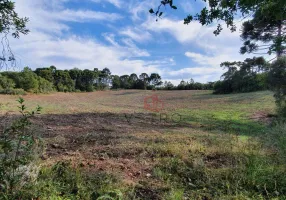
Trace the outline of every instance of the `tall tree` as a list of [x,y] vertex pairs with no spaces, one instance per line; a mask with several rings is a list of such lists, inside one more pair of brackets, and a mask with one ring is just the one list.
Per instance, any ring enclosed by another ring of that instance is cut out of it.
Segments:
[[56,70],[54,74],[54,84],[57,90],[63,92],[70,92],[75,90],[75,84],[73,80],[72,80],[68,71],[66,70]]
[[129,81],[132,89],[135,89],[136,87],[136,83],[137,85],[138,78],[137,74],[133,73],[129,76]]
[[120,77],[117,75],[113,75],[112,78],[112,87],[113,89],[117,89],[120,88]]
[[124,76],[120,76],[120,84],[121,88],[128,89],[130,89],[131,86],[129,81],[130,79],[129,75],[122,75]]
[[[111,73],[109,69],[108,68],[104,68],[101,72],[100,70],[98,81],[99,86],[98,84],[99,89],[103,89],[107,87],[108,87],[112,80],[111,79]],[[96,68],[95,71],[96,73]]]
[[80,78],[81,84],[81,90],[83,91],[90,92],[94,90],[93,85],[96,75],[95,72],[87,69],[83,70]]
[[260,90],[267,89],[266,78],[266,73],[268,70],[268,64],[263,57],[256,57],[252,58],[248,58],[243,62],[225,62],[220,65],[228,70],[222,75],[223,81],[218,81],[215,85],[215,93],[220,93],[243,92],[248,92]]
[[25,67],[21,73],[19,74],[18,85],[19,88],[23,88],[26,92],[27,91],[33,92],[37,90],[39,85],[38,84],[38,80],[37,76],[30,68],[26,67]]
[[270,82],[271,88],[275,91],[275,95],[274,95],[276,102],[278,114],[283,117],[286,118],[286,71],[286,56],[282,57],[281,57],[275,61],[271,64],[269,73],[268,78],[269,84]]
[[161,77],[158,73],[152,73],[149,78],[149,81],[153,88],[154,88],[162,84]]
[[243,23],[242,30],[241,38],[244,40],[244,44],[240,51],[242,54],[246,53],[273,54],[273,52],[277,54],[277,57],[281,57],[284,52],[285,54],[286,44],[286,38],[285,34],[286,28],[286,11],[284,6],[285,13],[283,18],[276,18],[276,14],[272,12],[266,12],[269,10],[275,10],[275,8],[276,4],[270,4],[267,10],[260,8],[255,12],[252,19],[247,21]]
[[41,77],[51,82],[54,82],[53,72],[52,68],[37,68],[35,71],[36,74]]
[[147,87],[149,81],[149,77],[148,74],[144,73],[142,73],[139,77],[142,82],[143,82],[144,88],[146,91]]

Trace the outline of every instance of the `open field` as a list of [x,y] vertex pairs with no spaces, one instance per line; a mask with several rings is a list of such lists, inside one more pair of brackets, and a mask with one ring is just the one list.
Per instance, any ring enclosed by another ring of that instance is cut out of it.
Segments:
[[[75,167],[79,167],[90,175],[105,174],[104,179],[98,186],[98,190],[103,191],[118,189],[124,194],[124,199],[244,199],[281,198],[286,191],[286,184],[285,161],[281,160],[274,146],[267,146],[267,135],[268,127],[271,121],[271,115],[275,113],[275,106],[272,92],[261,92],[226,95],[212,95],[210,91],[143,91],[129,90],[127,91],[113,91],[86,93],[59,93],[43,95],[30,95],[24,96],[28,108],[32,108],[39,104],[43,109],[42,114],[33,119],[37,131],[42,134],[46,144],[46,149],[41,162],[42,166],[50,166],[59,161],[69,161]],[[2,122],[9,116],[17,113],[17,96],[2,96],[0,98],[0,111]],[[164,104],[164,109],[156,114],[144,109],[144,98],[151,95],[157,95]]]

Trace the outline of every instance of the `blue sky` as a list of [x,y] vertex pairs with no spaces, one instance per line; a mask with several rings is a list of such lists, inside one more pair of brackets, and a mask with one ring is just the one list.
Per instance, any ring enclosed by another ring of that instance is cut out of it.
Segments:
[[[20,67],[28,66],[32,69],[54,65],[59,69],[70,69],[76,67],[82,69],[88,69],[108,67],[114,74],[121,75],[135,73],[139,74],[144,72],[149,73],[157,72],[162,76],[163,80],[167,80],[177,84],[182,80],[188,81],[192,77],[195,81],[204,82],[218,80],[223,72],[219,65],[223,61],[243,60],[246,56],[239,55],[239,48],[242,43],[239,37],[239,31],[232,33],[226,28],[218,38],[213,35],[214,26],[202,27],[198,22],[193,22],[189,25],[183,25],[183,18],[190,13],[194,14],[204,6],[203,1],[183,0],[175,1],[179,10],[173,10],[166,8],[164,16],[158,22],[148,12],[149,8],[158,6],[159,0],[15,0],[17,13],[22,16],[27,16],[30,20],[28,26],[31,31],[29,35],[23,36],[18,40],[11,39],[11,46],[15,54]],[[237,21],[238,28],[241,22]]]

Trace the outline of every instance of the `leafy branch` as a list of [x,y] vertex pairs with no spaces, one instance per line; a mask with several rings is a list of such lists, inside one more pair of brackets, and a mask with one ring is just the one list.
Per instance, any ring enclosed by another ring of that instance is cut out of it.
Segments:
[[24,99],[20,97],[17,101],[20,105],[18,107],[21,114],[20,118],[13,121],[10,127],[6,128],[0,136],[0,197],[2,198],[9,199],[13,198],[17,190],[21,185],[22,180],[25,171],[20,169],[29,165],[33,160],[35,154],[35,150],[37,146],[39,140],[35,136],[29,129],[32,123],[31,123],[30,119],[37,114],[39,114],[42,108],[39,105],[34,111],[27,111],[27,108],[24,103]]

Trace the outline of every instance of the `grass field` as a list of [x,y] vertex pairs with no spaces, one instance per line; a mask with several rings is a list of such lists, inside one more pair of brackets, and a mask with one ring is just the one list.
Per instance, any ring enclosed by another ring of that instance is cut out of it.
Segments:
[[[110,91],[87,93],[58,93],[43,95],[24,95],[27,107],[34,107],[39,104],[43,109],[42,114],[33,119],[37,131],[42,134],[46,145],[45,153],[40,162],[48,174],[49,167],[60,161],[68,161],[72,167],[79,169],[83,173],[85,178],[79,182],[90,181],[94,191],[104,194],[113,191],[120,191],[125,199],[203,199],[286,199],[286,179],[285,160],[273,139],[269,136],[271,117],[275,112],[275,106],[272,92],[261,92],[226,95],[212,95],[210,91],[144,91],[128,90],[126,91]],[[17,113],[17,96],[2,96],[0,98],[0,112],[3,123],[6,117]],[[164,109],[157,113],[144,109],[144,99],[151,95],[157,95],[164,104]]]

